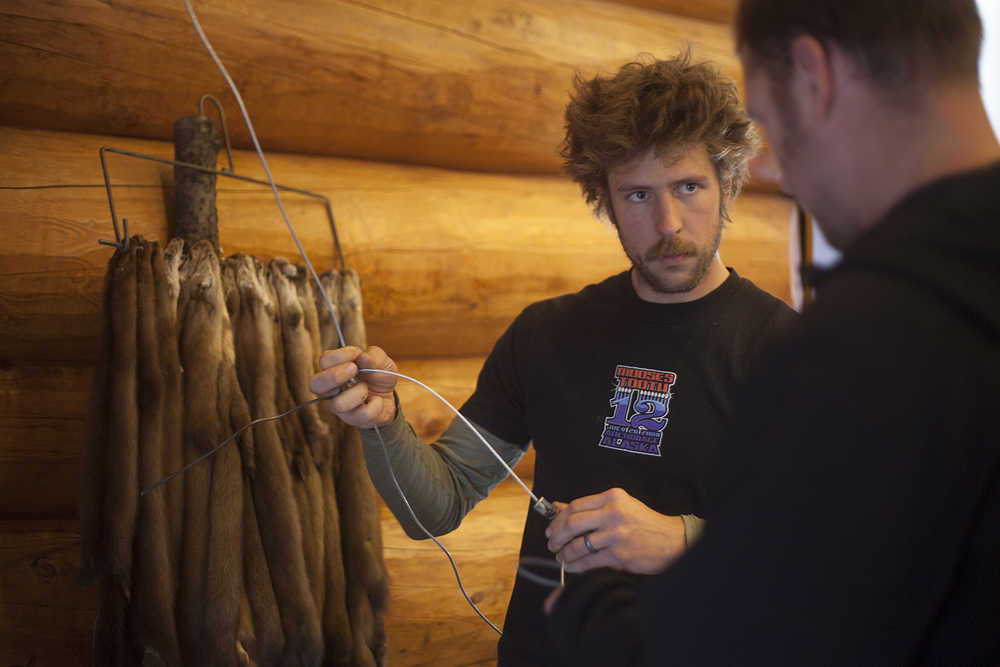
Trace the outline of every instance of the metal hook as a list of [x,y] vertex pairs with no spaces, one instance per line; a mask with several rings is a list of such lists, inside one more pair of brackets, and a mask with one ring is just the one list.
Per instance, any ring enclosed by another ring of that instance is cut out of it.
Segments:
[[[123,218],[122,222],[124,237],[125,238],[117,240],[114,242],[103,240],[98,240],[99,244],[105,245],[113,247],[122,252],[128,252],[130,241],[128,230],[128,225],[127,218]],[[117,224],[115,230],[117,238]]]
[[[240,175],[230,171],[209,168],[198,165],[115,148],[108,146],[102,146],[99,151],[101,166],[104,178],[116,241],[99,241],[99,243],[128,250],[128,233],[127,222],[123,218],[124,236],[120,234],[112,190],[105,155],[108,152],[163,164],[188,168],[205,173],[209,173],[266,186],[271,184],[267,181]],[[275,184],[279,190],[293,192],[320,200],[323,204],[333,238],[335,252],[342,270],[347,268],[330,201],[325,195],[298,188]]]
[[225,142],[226,153],[229,166],[228,172],[235,172],[233,163],[230,139],[225,114],[222,106],[218,99],[212,95],[205,94],[200,97],[198,107],[200,116],[205,116],[204,109],[204,104],[206,100],[211,101],[216,108],[219,115],[220,121]]

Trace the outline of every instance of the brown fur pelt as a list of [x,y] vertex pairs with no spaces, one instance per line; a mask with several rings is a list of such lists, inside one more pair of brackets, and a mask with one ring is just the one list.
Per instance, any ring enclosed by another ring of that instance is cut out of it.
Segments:
[[[248,553],[246,582],[259,648],[258,657],[262,666],[278,640],[270,598],[272,594],[280,617],[280,632],[284,640],[282,665],[319,665],[323,651],[319,617],[307,578],[299,511],[293,492],[293,483],[290,467],[291,456],[285,452],[285,442],[297,437],[289,425],[293,420],[261,422],[255,429],[255,468],[251,482],[252,500],[263,559]],[[292,407],[284,375],[280,323],[267,270],[254,257],[233,258],[237,263],[236,279],[240,302],[240,326],[236,328],[238,376],[249,400],[253,418],[271,417]],[[269,595],[263,580],[250,580],[253,571],[269,570],[272,589]],[[251,534],[250,545],[256,547]]]
[[137,285],[136,274],[137,254],[141,246],[138,239],[133,239],[128,251],[124,252],[117,263],[110,296],[112,335],[112,348],[110,374],[109,426],[105,464],[106,476],[104,501],[106,566],[115,584],[119,586],[127,601],[131,596],[133,542],[138,503],[138,380],[137,376],[138,354],[136,346],[137,334]]
[[[164,494],[154,492],[140,498],[135,535],[132,598],[128,614],[131,630],[142,665],[182,665],[173,613],[175,600],[176,580],[169,545],[167,506]],[[171,339],[163,329],[157,299],[157,273],[163,285],[164,265],[158,242],[143,243],[136,239],[137,281],[137,345],[141,353],[138,360],[139,438],[140,445],[138,450],[139,484],[144,488],[152,486],[163,477],[165,412],[164,403],[166,389],[161,357],[163,348],[176,347],[176,339]]]
[[[180,357],[184,372],[184,445],[185,463],[190,463],[207,452],[227,435],[219,421],[220,403],[229,403],[225,396],[220,402],[220,368],[222,364],[222,330],[224,309],[217,256],[210,243],[204,242],[191,246],[188,261],[188,278],[181,286],[179,316],[183,321],[180,340]],[[191,664],[203,664],[197,657],[206,655],[204,629],[211,487],[212,483],[212,464],[197,464],[183,474],[184,496],[184,536],[176,616],[183,653]]]
[[[310,588],[317,610],[323,609],[325,590],[323,570],[323,507],[321,482],[315,463],[315,455],[329,439],[329,430],[319,417],[314,403],[298,411],[300,428],[294,431],[293,439],[285,444],[291,448],[291,461],[293,477],[293,489],[299,510],[305,560]],[[296,268],[282,258],[276,258],[269,263],[271,285],[275,294],[278,310],[289,405],[296,405],[314,397],[308,389],[308,381],[314,370],[312,341],[305,325],[301,302],[290,276],[296,275]]]
[[[172,473],[182,468],[184,460],[183,437],[183,385],[178,346],[179,342],[178,307],[181,279],[187,279],[182,268],[185,245],[183,239],[170,240],[162,254],[163,260],[163,272],[155,268],[157,309],[161,340],[170,341],[161,345],[160,361],[164,376],[163,472]],[[175,576],[179,570],[183,535],[183,485],[177,480],[164,486],[159,492],[165,496],[170,554]]]
[[[384,665],[386,645],[383,623],[387,593],[378,509],[356,430],[347,428],[313,404],[281,420],[260,423],[180,475],[141,497],[138,493],[199,458],[255,418],[275,416],[315,397],[307,388],[322,349],[340,345],[326,305],[303,269],[279,259],[265,266],[253,257],[238,255],[223,262],[207,240],[187,248],[177,239],[164,248],[136,237],[110,259],[103,298],[101,347],[88,416],[88,433],[81,461],[81,576],[99,579],[101,606],[95,629],[94,659],[101,665],[336,665]],[[339,309],[348,343],[365,345],[357,274],[329,272],[322,279],[324,291]]]
[[[242,544],[243,510],[243,469],[253,475],[253,430],[244,430],[237,437],[238,447],[226,446],[211,459],[212,477],[209,505],[209,526],[208,530],[203,629],[205,660],[208,664],[235,667],[238,657],[238,636],[243,580],[243,555],[233,546]],[[237,432],[250,421],[250,413],[237,380],[233,332],[228,310],[225,306],[227,296],[235,293],[235,283],[226,280],[219,265],[220,284],[217,292],[213,293],[213,301],[221,311],[220,344],[221,355],[217,378],[219,395],[217,420],[226,435]]]
[[[326,592],[323,613],[323,628],[326,651],[324,665],[332,667],[348,667],[354,664],[354,636],[347,607],[347,591],[340,511],[337,504],[336,477],[339,473],[340,465],[339,450],[343,432],[343,423],[326,410],[320,411],[331,430],[330,447],[324,458],[325,464],[320,468],[324,505],[324,525]],[[319,332],[319,345],[317,352],[340,345],[333,319],[325,302],[317,289],[315,299]],[[338,272],[328,271],[320,276],[324,291],[331,304],[336,309],[339,298],[340,276]]]
[[[388,599],[388,577],[383,558],[381,528],[374,489],[368,476],[357,428],[346,428],[340,448],[340,471],[335,481],[338,505],[342,516],[351,518],[341,524],[347,586],[347,599],[354,637],[355,662],[359,665],[384,665],[387,647],[384,625],[384,616]],[[341,277],[340,307],[341,325],[347,344],[365,348],[366,344],[359,277],[354,271],[345,271]]]
[[[240,254],[229,258],[223,263],[224,274],[230,277],[235,289],[227,294],[227,304],[233,324],[238,380],[247,399],[252,419],[274,415],[274,380],[266,374],[273,371],[272,328],[273,324],[272,307],[259,284],[260,264],[254,257]],[[245,489],[249,491],[244,497],[243,522],[244,593],[250,617],[248,624],[253,629],[253,646],[240,642],[251,663],[263,666],[279,665],[284,644],[281,620],[258,522],[253,491],[256,477],[256,467],[253,474],[244,474]],[[264,447],[280,453],[274,422],[265,422],[255,427],[255,449]],[[255,466],[269,460],[267,455],[255,450]]]

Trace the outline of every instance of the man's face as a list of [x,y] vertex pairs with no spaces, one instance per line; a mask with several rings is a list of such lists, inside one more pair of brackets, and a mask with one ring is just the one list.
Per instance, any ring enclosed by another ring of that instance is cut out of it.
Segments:
[[608,170],[608,183],[613,216],[623,248],[634,265],[633,282],[640,297],[648,301],[663,302],[684,301],[699,297],[716,287],[716,283],[701,291],[710,272],[716,279],[725,270],[716,254],[721,240],[722,223],[720,205],[722,195],[716,173],[703,144],[693,144],[669,150],[658,156],[654,148],[628,162]]
[[790,95],[777,96],[771,80],[764,67],[751,67],[749,60],[745,53],[740,53],[746,79],[746,105],[748,113],[763,129],[769,144],[778,162],[781,173],[781,187],[784,192],[795,195],[803,188],[796,186],[802,174],[801,167],[798,163],[801,156],[802,135],[796,111],[794,98]]
[[[840,146],[826,144],[815,131],[807,130],[800,107],[802,79],[795,79],[785,82],[786,88],[781,92],[777,91],[766,66],[755,64],[744,50],[740,55],[745,75],[747,112],[762,127],[780,168],[782,190],[796,198],[803,208],[813,214],[828,240],[839,248],[847,242],[843,239],[842,207],[837,204],[843,174],[836,166],[835,154]],[[840,138],[840,144],[848,139]]]

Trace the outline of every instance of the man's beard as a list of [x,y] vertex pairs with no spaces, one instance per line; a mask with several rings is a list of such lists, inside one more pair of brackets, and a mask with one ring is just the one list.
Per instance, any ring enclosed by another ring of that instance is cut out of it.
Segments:
[[[669,240],[662,240],[638,257],[630,255],[634,267],[641,275],[647,284],[658,292],[668,294],[689,292],[699,285],[709,270],[715,257],[721,242],[722,228],[721,217],[715,237],[709,247],[701,248],[694,242],[675,238]],[[678,255],[696,257],[695,264],[688,274],[661,275],[650,264],[667,255]]]

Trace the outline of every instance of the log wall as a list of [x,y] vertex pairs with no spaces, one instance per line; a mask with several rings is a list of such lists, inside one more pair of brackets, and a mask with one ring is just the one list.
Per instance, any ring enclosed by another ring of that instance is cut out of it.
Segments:
[[[692,39],[698,56],[715,58],[733,77],[738,75],[726,21],[732,0],[685,4],[669,0],[586,1],[478,0],[466,3],[345,0],[269,2],[265,0],[196,0],[195,7],[246,97],[278,182],[319,192],[331,200],[347,264],[362,274],[369,340],[390,350],[402,368],[459,405],[472,391],[478,370],[495,339],[526,304],[600,280],[628,265],[611,227],[593,218],[574,185],[557,174],[562,110],[573,71],[610,70],[643,50],[662,55]],[[84,414],[95,357],[99,290],[110,249],[96,242],[113,236],[97,154],[101,145],[171,157],[170,130],[174,118],[193,113],[200,93],[222,97],[238,147],[247,141],[235,108],[188,23],[180,0],[54,1],[7,0],[0,7],[0,210],[5,239],[0,244],[0,665],[86,664],[96,603],[94,591],[76,584],[79,536],[75,518]],[[410,542],[383,508],[386,558],[393,581],[388,627],[391,665],[492,665],[496,636],[464,605],[442,555],[430,544]],[[513,576],[526,500],[516,484],[503,483],[445,543],[452,548],[471,594],[495,622],[501,623]],[[776,295],[789,299],[787,236],[793,205],[757,182],[734,206],[721,251],[724,261]],[[297,255],[268,189],[219,178],[220,241],[225,253],[246,252],[265,258]],[[109,161],[117,210],[134,232],[164,241],[172,213],[172,168],[112,154]],[[336,258],[322,206],[307,197],[286,195],[285,204],[317,269],[333,266]],[[403,383],[399,394],[419,435],[432,439],[450,422],[450,412],[414,386]],[[236,151],[236,172],[262,177],[255,155]],[[531,476],[528,456],[519,471]]]
[[[728,24],[701,19],[719,19],[734,0],[684,3],[665,0],[644,0],[672,13],[631,6],[642,2],[613,3],[590,0],[479,0],[457,4],[448,0],[329,0],[323,3],[310,0],[195,0],[200,22],[241,89],[264,147],[276,151],[343,156],[486,171],[559,173],[560,165],[556,149],[562,137],[563,111],[574,74],[613,70],[642,51],[664,56],[691,45],[699,57],[716,61],[727,75],[740,78]],[[232,110],[236,103],[192,30],[181,0],[62,1],[6,0],[0,25],[0,58],[8,72],[0,91],[0,124],[169,140],[174,119],[194,113],[200,95],[213,92]],[[237,146],[250,147],[245,127],[234,119],[231,130]]]

